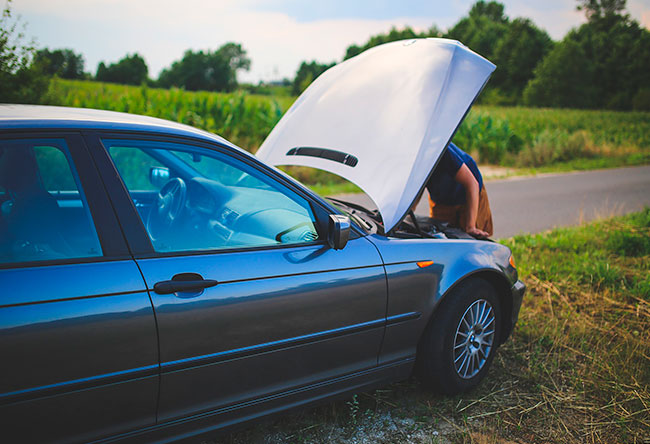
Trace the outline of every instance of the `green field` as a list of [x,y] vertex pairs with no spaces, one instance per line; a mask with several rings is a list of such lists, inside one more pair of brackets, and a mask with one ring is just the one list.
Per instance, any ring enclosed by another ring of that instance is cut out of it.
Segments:
[[220,135],[249,151],[255,151],[262,141],[294,101],[294,97],[252,95],[242,92],[230,93],[188,92],[178,89],[164,89],[141,87],[86,81],[75,81],[56,79],[51,82],[50,88],[44,100],[45,104],[110,110],[158,117],[191,125]]
[[628,158],[627,162],[634,164],[650,162],[650,112],[629,112],[484,106],[475,106],[453,140],[467,151],[478,152],[482,163],[526,167],[541,167],[597,158],[613,159],[619,157]]
[[[475,156],[483,164],[502,165],[521,168],[526,172],[589,169],[650,163],[650,113],[482,106],[478,105],[473,108],[453,139],[458,145]],[[252,95],[244,92],[228,93],[193,92],[176,89],[168,90],[93,82],[54,79],[44,100],[45,104],[113,110],[153,116],[189,124],[221,135],[247,150],[254,152],[295,99],[294,97]],[[348,184],[342,184],[338,177],[303,169],[290,171],[318,191],[334,192],[355,190]]]

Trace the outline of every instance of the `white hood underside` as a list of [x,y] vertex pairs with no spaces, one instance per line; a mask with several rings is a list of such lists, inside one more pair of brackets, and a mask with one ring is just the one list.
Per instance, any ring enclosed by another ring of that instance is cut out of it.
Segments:
[[[367,193],[377,205],[387,233],[399,223],[422,189],[438,159],[474,100],[495,68],[493,64],[456,41],[443,39],[417,39],[380,45],[331,68],[316,79],[285,114],[258,150],[257,157],[272,165],[301,165],[329,171],[351,181]],[[318,148],[332,151],[309,150],[304,148]],[[334,160],[318,156],[334,156]]]

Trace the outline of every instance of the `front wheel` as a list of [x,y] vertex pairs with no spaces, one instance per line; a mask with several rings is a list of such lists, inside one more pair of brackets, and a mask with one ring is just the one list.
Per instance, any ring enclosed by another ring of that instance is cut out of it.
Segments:
[[439,392],[452,395],[472,389],[485,377],[497,348],[501,326],[501,312],[499,302],[494,289],[486,280],[474,278],[460,284],[448,295],[434,314],[421,339],[418,350],[417,372],[423,383]]

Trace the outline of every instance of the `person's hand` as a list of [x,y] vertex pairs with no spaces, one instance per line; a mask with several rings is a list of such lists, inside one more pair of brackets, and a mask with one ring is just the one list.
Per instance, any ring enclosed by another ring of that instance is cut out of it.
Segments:
[[486,238],[490,235],[486,232],[478,229],[479,228],[473,227],[467,227],[465,231],[469,234],[475,237],[480,238]]

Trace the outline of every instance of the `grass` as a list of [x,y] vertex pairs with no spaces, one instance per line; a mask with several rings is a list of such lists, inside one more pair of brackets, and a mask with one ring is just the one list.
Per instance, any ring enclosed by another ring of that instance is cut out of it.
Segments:
[[299,166],[280,166],[282,170],[309,187],[318,194],[322,196],[332,196],[340,194],[355,193],[359,193],[363,191],[352,183],[331,173],[321,170]]
[[512,107],[497,107],[475,106],[454,136],[454,142],[473,155],[481,163],[557,172],[580,169],[592,169],[645,164],[650,163],[650,113],[547,109]]
[[515,170],[517,175],[532,175],[546,173],[568,172],[575,171],[582,171],[603,169],[642,165],[650,164],[650,152],[646,153],[640,153],[629,155],[624,155],[612,157],[606,157],[583,159],[577,159],[565,162],[560,162],[540,167],[522,168]]
[[[527,174],[607,168],[650,163],[650,113],[484,106],[476,105],[471,111],[454,137],[454,142],[474,156],[482,164],[517,167],[517,174]],[[176,89],[161,89],[94,82],[54,79],[44,100],[44,104],[113,110],[153,116],[188,124],[222,135],[248,151],[255,152],[259,146],[296,98],[285,95],[257,95],[241,91],[233,93],[192,92]],[[303,169],[296,177],[320,193],[331,194],[354,192],[357,188],[335,176],[325,177],[313,169]]]
[[[501,356],[514,364],[509,372],[520,381],[519,386],[527,389],[530,407],[539,404],[532,415],[505,414],[504,419],[535,433],[539,440],[557,441],[624,442],[642,441],[650,427],[650,269],[650,208],[640,213],[599,222],[584,227],[555,230],[551,233],[531,236],[519,236],[505,241],[512,249],[519,262],[519,270],[530,288],[514,339],[505,348]],[[507,427],[514,432],[516,427]]]
[[322,196],[334,196],[342,194],[360,193],[363,191],[352,183],[345,181],[337,182],[322,183],[310,184],[309,187],[318,194]]
[[521,277],[528,287],[517,326],[512,336],[499,350],[490,373],[477,390],[461,396],[442,397],[426,393],[414,379],[369,393],[361,393],[342,401],[304,410],[216,439],[225,443],[262,442],[273,443],[296,442],[381,442],[385,443],[420,442],[488,443],[497,442],[539,443],[590,442],[596,443],[647,442],[650,425],[650,240],[650,207],[641,212],[572,228],[559,229],[542,234],[519,236],[501,241],[513,250]]

